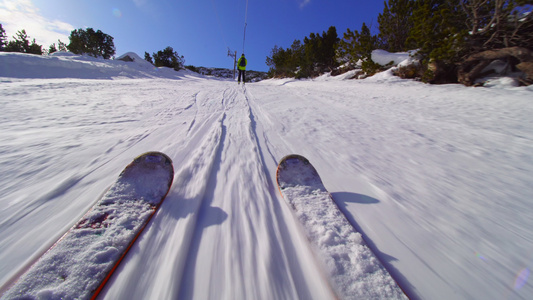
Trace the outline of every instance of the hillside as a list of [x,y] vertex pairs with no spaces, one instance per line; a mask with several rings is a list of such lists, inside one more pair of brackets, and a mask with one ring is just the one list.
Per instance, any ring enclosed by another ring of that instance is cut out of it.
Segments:
[[[176,176],[167,199],[104,290],[101,299],[318,299],[351,298],[342,292],[342,285],[366,291],[391,290],[387,285],[363,284],[356,278],[347,282],[334,282],[332,273],[341,269],[339,256],[319,254],[305,236],[305,231],[277,190],[275,178],[277,162],[287,154],[298,153],[308,158],[320,174],[333,199],[379,260],[374,262],[351,254],[342,255],[365,274],[373,274],[375,266],[382,264],[410,299],[528,299],[533,293],[533,285],[529,276],[532,266],[533,233],[532,204],[533,152],[532,87],[513,87],[503,78],[493,80],[489,88],[475,88],[458,85],[429,85],[392,76],[390,70],[362,80],[347,80],[351,74],[336,76],[325,75],[313,80],[266,80],[241,86],[230,80],[201,75],[187,70],[156,69],[141,62],[106,61],[83,56],[60,54],[47,57],[15,53],[0,53],[0,101],[2,129],[0,135],[0,280],[2,288],[22,268],[45,251],[89,209],[131,159],[149,150],[163,151],[173,159]],[[52,288],[43,297],[54,295]]]

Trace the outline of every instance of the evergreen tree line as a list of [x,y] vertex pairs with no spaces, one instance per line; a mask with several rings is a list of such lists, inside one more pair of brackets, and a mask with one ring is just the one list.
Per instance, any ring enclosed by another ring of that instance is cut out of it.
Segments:
[[6,34],[1,23],[0,25],[0,51],[7,52],[18,52],[35,54],[42,55],[43,53],[42,45],[38,45],[34,38],[30,43],[30,39],[24,29],[17,32],[17,34],[12,38],[14,39],[8,42]]
[[338,65],[335,59],[335,50],[339,40],[336,29],[333,25],[328,31],[321,34],[317,33],[311,33],[309,37],[305,37],[303,43],[299,40],[295,40],[290,48],[284,49],[281,47],[276,46],[272,49],[271,56],[267,57],[266,64],[270,67],[269,76],[274,77],[293,77],[300,78],[317,76],[323,72],[332,71]]
[[[42,55],[47,53],[50,54],[59,51],[69,51],[76,54],[86,54],[95,57],[101,57],[105,59],[109,59],[115,55],[114,38],[100,30],[94,30],[93,28],[81,29],[76,29],[72,31],[69,37],[70,43],[68,44],[58,40],[58,45],[54,44],[50,45],[47,51],[44,50],[42,45],[37,44],[34,38],[32,41],[24,29],[18,31],[12,40],[8,41],[5,31],[0,23],[0,51],[5,52],[16,52]],[[178,70],[183,69],[185,61],[183,56],[178,56],[180,55],[170,46],[153,54],[153,58],[145,51],[145,59],[153,64],[157,67],[169,67]]]
[[269,75],[275,77],[309,77],[340,66],[353,69],[357,63],[362,63],[363,72],[372,73],[381,67],[371,60],[371,52],[376,49],[382,49],[392,52],[397,52],[417,49],[417,56],[420,60],[424,69],[423,78],[429,81],[435,77],[435,65],[456,74],[458,65],[474,54],[489,50],[519,47],[533,51],[533,17],[531,0],[387,0],[383,12],[377,16],[379,34],[372,35],[369,27],[364,23],[359,31],[347,29],[342,39],[337,39],[335,27],[330,27],[327,34],[320,35],[312,34],[301,43],[297,39],[289,49],[275,46],[265,61],[270,68]]
[[76,54],[86,54],[95,57],[102,57],[107,60],[115,55],[115,48],[112,36],[104,33],[100,30],[95,31],[93,28],[81,29],[76,29],[72,31],[69,37],[70,42],[68,45],[58,39],[58,46],[54,42],[46,51],[42,45],[37,44],[34,38],[30,43],[30,38],[24,29],[18,31],[12,40],[8,41],[5,31],[0,23],[0,51],[7,52],[16,52],[42,55],[47,53],[50,54],[59,51],[69,51]]

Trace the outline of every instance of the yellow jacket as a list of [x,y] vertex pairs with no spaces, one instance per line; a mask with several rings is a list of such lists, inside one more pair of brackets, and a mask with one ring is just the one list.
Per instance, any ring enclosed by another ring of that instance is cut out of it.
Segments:
[[[246,70],[247,61],[245,57],[244,56],[244,55],[240,57],[237,63],[237,66],[239,70]],[[240,64],[242,63],[243,65]],[[243,61],[244,59],[244,63]]]

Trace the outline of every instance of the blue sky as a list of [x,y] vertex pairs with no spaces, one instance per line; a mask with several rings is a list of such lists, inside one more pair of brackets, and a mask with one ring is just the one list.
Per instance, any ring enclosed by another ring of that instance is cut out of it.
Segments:
[[347,28],[359,30],[363,22],[373,26],[373,31],[377,33],[377,16],[383,9],[384,2],[379,0],[248,0],[248,10],[246,15],[247,0],[45,0],[0,0],[0,21],[7,33],[9,40],[19,29],[25,29],[30,37],[47,48],[58,39],[68,43],[68,37],[72,29],[91,27],[113,36],[117,55],[132,51],[143,57],[145,51],[151,54],[168,46],[184,56],[187,65],[233,68],[232,59],[227,56],[228,47],[240,55],[243,50],[243,41],[245,18],[247,24],[244,48],[249,64],[249,69],[267,71],[266,59],[274,45],[289,47],[296,38],[301,40],[312,32],[321,33],[334,25],[340,38]]

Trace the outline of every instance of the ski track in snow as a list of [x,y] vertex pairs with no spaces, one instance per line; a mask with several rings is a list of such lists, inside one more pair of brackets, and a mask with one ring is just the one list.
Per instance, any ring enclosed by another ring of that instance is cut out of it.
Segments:
[[527,299],[533,292],[529,271],[533,267],[532,192],[530,184],[533,173],[533,127],[530,89],[474,89],[456,85],[432,86],[405,80],[376,77],[361,81],[318,80],[312,81],[272,80],[241,86],[228,82],[185,74],[177,79],[23,79],[1,78],[0,93],[0,168],[0,285],[4,284],[47,249],[93,205],[135,155],[152,150],[163,151],[174,160],[175,182],[161,207],[99,296],[108,299],[335,299],[324,270],[292,211],[280,196],[274,180],[277,161],[289,153],[305,155],[316,168],[335,201],[401,287],[413,299]]

